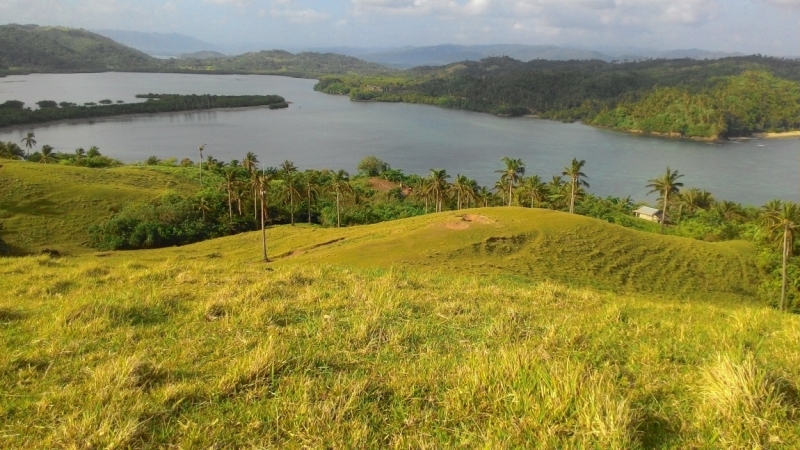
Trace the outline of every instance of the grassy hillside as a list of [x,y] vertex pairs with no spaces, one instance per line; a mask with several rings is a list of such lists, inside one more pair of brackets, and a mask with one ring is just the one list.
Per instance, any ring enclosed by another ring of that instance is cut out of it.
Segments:
[[0,258],[0,437],[2,448],[312,448],[327,447],[364,448],[796,448],[799,444],[800,318],[770,309],[754,299],[758,278],[753,245],[743,242],[712,243],[636,231],[589,218],[546,210],[501,207],[442,213],[360,227],[332,228],[279,226],[268,229],[270,263],[261,262],[261,233],[248,233],[180,247],[128,252],[92,252],[81,245],[87,225],[107,216],[125,201],[159,196],[167,187],[189,192],[197,188],[192,171],[164,167],[97,169],[4,162],[0,172],[0,208],[9,241],[66,250],[74,256]]
[[34,25],[0,25],[0,72],[28,72],[125,71],[154,70],[158,65],[157,60],[137,50],[132,49],[100,35],[83,30],[59,27],[41,27]]
[[36,252],[46,248],[68,253],[79,253],[91,251],[86,245],[89,226],[110,217],[128,202],[157,197],[167,189],[176,189],[188,193],[198,188],[195,182],[181,175],[186,169],[173,168],[134,167],[130,166],[110,169],[95,169],[49,164],[36,164],[14,161],[3,161],[0,170],[0,221],[4,228],[4,239],[19,250]]
[[[799,445],[797,384],[800,380],[800,319],[755,305],[704,302],[702,293],[679,299],[655,299],[648,295],[618,295],[507,276],[457,275],[434,266],[424,270],[336,268],[304,259],[266,266],[256,262],[259,249],[229,239],[186,248],[186,252],[164,250],[58,259],[39,257],[0,260],[0,330],[1,446],[8,448],[204,448],[407,447],[566,448],[793,448]],[[283,249],[296,246],[276,237],[275,247]],[[223,253],[205,253],[217,246]]]

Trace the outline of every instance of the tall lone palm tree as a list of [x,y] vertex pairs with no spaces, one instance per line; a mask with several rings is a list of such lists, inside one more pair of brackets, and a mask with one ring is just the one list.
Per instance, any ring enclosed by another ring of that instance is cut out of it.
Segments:
[[295,184],[295,176],[299,170],[297,168],[292,161],[285,160],[280,167],[285,187],[284,186],[285,191],[289,198],[290,204],[290,209],[291,225],[294,226],[294,194],[296,193]]
[[562,175],[570,177],[571,182],[570,208],[569,212],[574,215],[575,199],[581,186],[590,187],[588,183],[582,178],[588,178],[581,170],[585,164],[585,160],[578,161],[576,158],[573,158],[570,166],[565,166],[564,171]]
[[25,144],[26,150],[26,160],[30,155],[30,150],[35,147],[37,143],[35,139],[35,134],[32,132],[28,132],[25,138],[24,138],[20,141]]
[[258,200],[257,202],[258,194],[258,164],[259,162],[257,156],[252,152],[248,152],[242,162],[242,166],[247,172],[249,180],[249,185],[252,189],[254,208],[254,219],[258,220]]
[[200,160],[199,171],[200,183],[202,187],[202,172],[203,156],[202,154],[204,150],[205,144],[201,144],[198,148],[200,155]]
[[449,176],[444,169],[430,169],[430,177],[431,183],[429,186],[429,190],[434,200],[436,212],[442,212],[445,197],[449,184],[446,180],[451,177]]
[[345,194],[354,192],[349,183],[349,175],[345,170],[340,170],[337,172],[333,172],[330,177],[326,186],[329,191],[335,193],[336,198],[337,228],[341,228],[341,209],[340,205],[341,199]]
[[227,191],[228,199],[229,212],[229,216],[231,220],[233,216],[232,211],[233,196],[237,186],[238,182],[237,171],[233,168],[229,167],[225,169],[224,174],[223,188]]
[[262,236],[262,243],[263,261],[268,262],[270,261],[268,257],[267,248],[266,230],[265,223],[267,216],[267,210],[265,206],[265,200],[268,195],[271,182],[275,172],[263,171],[256,173],[254,180],[261,211],[260,217],[260,221]]
[[496,171],[497,173],[501,173],[501,181],[505,180],[508,185],[508,206],[512,206],[513,196],[513,187],[525,173],[525,165],[521,159],[516,159],[505,157],[501,160],[506,164],[506,169]]
[[782,271],[782,281],[780,305],[780,310],[782,311],[786,302],[787,272],[787,268],[788,260],[792,253],[794,242],[796,235],[800,229],[800,207],[796,204],[792,202],[783,202],[779,209],[765,212],[764,216],[764,220],[771,234],[779,236],[782,231],[783,246]]
[[676,170],[674,171],[667,167],[666,173],[659,178],[648,180],[649,183],[646,187],[651,189],[647,195],[654,193],[660,193],[663,207],[663,216],[661,222],[661,234],[664,234],[665,225],[667,218],[667,213],[669,205],[669,198],[670,194],[678,194],[680,191],[680,187],[683,187],[683,183],[676,180],[684,176]]

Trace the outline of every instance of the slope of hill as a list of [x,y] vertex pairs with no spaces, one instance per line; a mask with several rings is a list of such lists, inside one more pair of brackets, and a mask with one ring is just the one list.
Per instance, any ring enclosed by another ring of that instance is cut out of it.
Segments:
[[176,33],[149,33],[133,31],[113,30],[104,30],[94,31],[98,34],[106,37],[127,46],[151,55],[162,56],[175,56],[183,54],[216,50],[215,46],[196,38]]
[[[0,258],[0,389],[0,410],[5,413],[3,445],[9,448],[64,447],[325,447],[650,448],[759,448],[775,442],[792,449],[800,443],[796,424],[800,319],[748,302],[726,300],[747,298],[747,256],[731,245],[711,245],[636,233],[560,213],[498,208],[470,211],[470,217],[447,213],[375,226],[338,230],[283,226],[268,230],[276,263],[261,263],[259,235],[254,233],[172,249],[101,253],[70,258]],[[581,288],[591,276],[605,284],[618,283],[626,272],[631,293]],[[560,272],[569,285],[553,282]]]
[[173,169],[129,166],[110,169],[94,169],[48,164],[38,164],[3,161],[0,172],[0,221],[4,230],[4,239],[10,244],[24,251],[37,252],[43,249],[54,249],[65,254],[78,254],[92,250],[86,247],[89,226],[110,217],[129,202],[157,197],[168,189],[177,189],[183,192],[191,192],[198,188],[196,184],[180,177],[178,168]]
[[153,70],[157,69],[157,60],[137,50],[127,47],[102,36],[84,30],[56,27],[41,27],[34,25],[12,25],[0,25],[0,70],[14,72],[42,71],[47,72],[102,71],[130,71]]

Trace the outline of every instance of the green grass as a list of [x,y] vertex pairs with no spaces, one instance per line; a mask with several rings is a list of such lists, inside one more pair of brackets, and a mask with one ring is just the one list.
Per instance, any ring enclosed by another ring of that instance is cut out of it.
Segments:
[[0,445],[6,448],[207,448],[394,447],[577,448],[793,448],[800,444],[796,388],[800,375],[800,320],[754,304],[655,299],[648,295],[615,294],[503,276],[454,275],[440,270],[354,269],[316,264],[255,264],[244,258],[174,256],[158,262],[165,252],[143,252],[140,259],[135,254],[54,259],[43,256],[0,260],[0,335],[2,339],[0,358]]
[[[168,184],[183,189],[196,188],[190,173],[168,168],[87,169],[14,163],[2,167],[2,201],[9,242],[27,236],[26,246],[60,246],[73,256],[0,258],[0,408],[0,447],[5,448],[529,448],[797,448],[800,444],[800,318],[776,312],[756,300],[755,248],[747,242],[710,243],[632,230],[593,219],[551,211],[520,208],[488,208],[438,214],[367,226],[338,229],[281,226],[268,229],[271,263],[262,263],[260,233],[247,233],[181,247],[131,252],[92,252],[77,242],[86,226],[127,200],[159,195]],[[89,200],[84,208],[70,207],[83,197]]]
[[108,169],[94,169],[52,164],[37,164],[5,160],[0,169],[0,220],[4,227],[5,240],[24,252],[37,252],[46,248],[77,255],[91,250],[87,246],[89,226],[109,218],[129,202],[157,197],[169,188],[191,193],[200,186],[188,177],[187,171],[191,169],[148,166],[140,167],[130,166]]

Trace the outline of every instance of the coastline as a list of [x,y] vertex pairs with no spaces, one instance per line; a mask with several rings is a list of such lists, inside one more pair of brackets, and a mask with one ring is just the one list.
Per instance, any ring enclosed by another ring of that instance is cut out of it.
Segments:
[[789,138],[800,137],[800,130],[796,130],[798,131],[778,132],[754,133],[752,138],[759,139],[772,139]]

